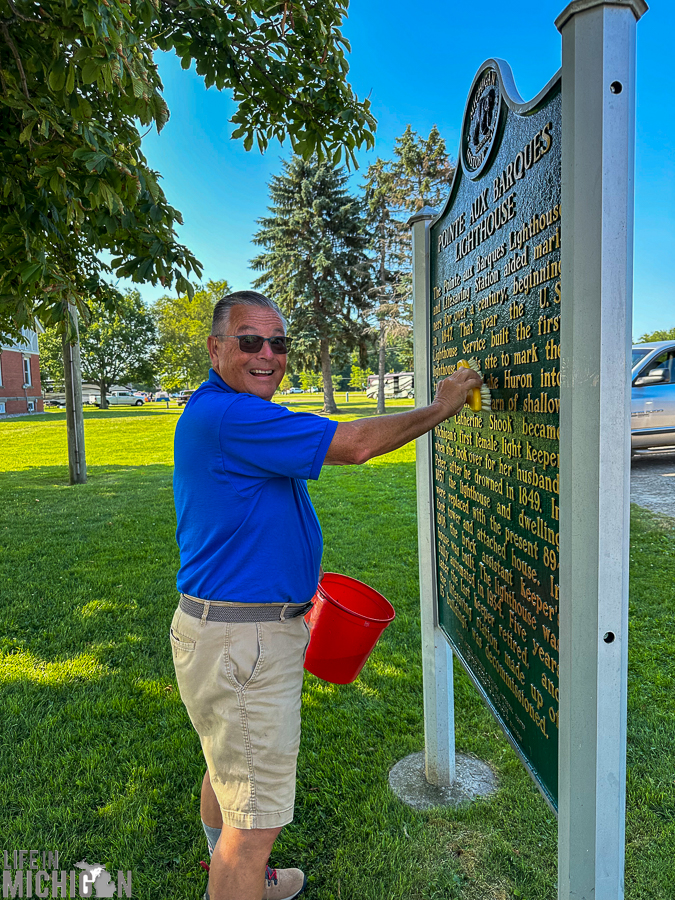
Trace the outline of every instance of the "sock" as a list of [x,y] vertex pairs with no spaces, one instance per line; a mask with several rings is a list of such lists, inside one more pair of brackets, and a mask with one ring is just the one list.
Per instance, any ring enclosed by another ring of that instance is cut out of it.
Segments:
[[209,856],[212,856],[216,844],[220,836],[222,829],[209,826],[205,824],[203,820],[202,821],[203,830],[206,836],[209,852]]

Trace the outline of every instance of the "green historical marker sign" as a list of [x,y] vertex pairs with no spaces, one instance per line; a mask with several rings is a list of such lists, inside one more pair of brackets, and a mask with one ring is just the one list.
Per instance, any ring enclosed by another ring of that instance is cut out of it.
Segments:
[[435,430],[433,440],[435,531],[440,626],[548,801],[557,809],[558,775],[558,698],[559,420],[561,283],[561,95],[559,75],[527,105],[518,97],[508,65],[492,59],[481,67],[471,88],[462,127],[460,158],[446,206],[431,226],[430,249],[432,314],[430,363],[432,384],[455,371],[459,360],[476,360],[491,394],[491,408],[479,412],[468,409]]

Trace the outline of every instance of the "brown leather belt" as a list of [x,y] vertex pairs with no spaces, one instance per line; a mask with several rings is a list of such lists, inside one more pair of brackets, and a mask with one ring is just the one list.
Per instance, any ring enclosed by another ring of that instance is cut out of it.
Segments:
[[236,603],[221,601],[208,601],[193,597],[189,595],[181,594],[179,605],[181,610],[190,616],[200,619],[203,625],[208,621],[240,623],[241,622],[283,621],[305,615],[314,603],[310,601],[302,604],[290,603],[281,604],[277,603],[260,604],[248,603]]

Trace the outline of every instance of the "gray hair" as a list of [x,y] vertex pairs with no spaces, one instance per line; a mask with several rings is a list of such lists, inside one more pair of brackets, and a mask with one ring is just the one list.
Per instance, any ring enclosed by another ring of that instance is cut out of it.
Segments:
[[230,311],[234,306],[243,306],[265,308],[273,310],[280,318],[286,330],[287,322],[277,303],[260,293],[250,290],[243,290],[224,296],[217,303],[213,311],[212,336],[222,332],[228,327]]

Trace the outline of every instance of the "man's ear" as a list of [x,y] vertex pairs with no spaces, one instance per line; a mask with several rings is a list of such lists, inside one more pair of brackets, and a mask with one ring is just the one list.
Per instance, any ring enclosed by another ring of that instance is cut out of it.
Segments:
[[209,335],[207,339],[207,346],[209,354],[212,364],[215,370],[217,364],[217,353],[216,349],[217,343],[217,339],[214,335]]

